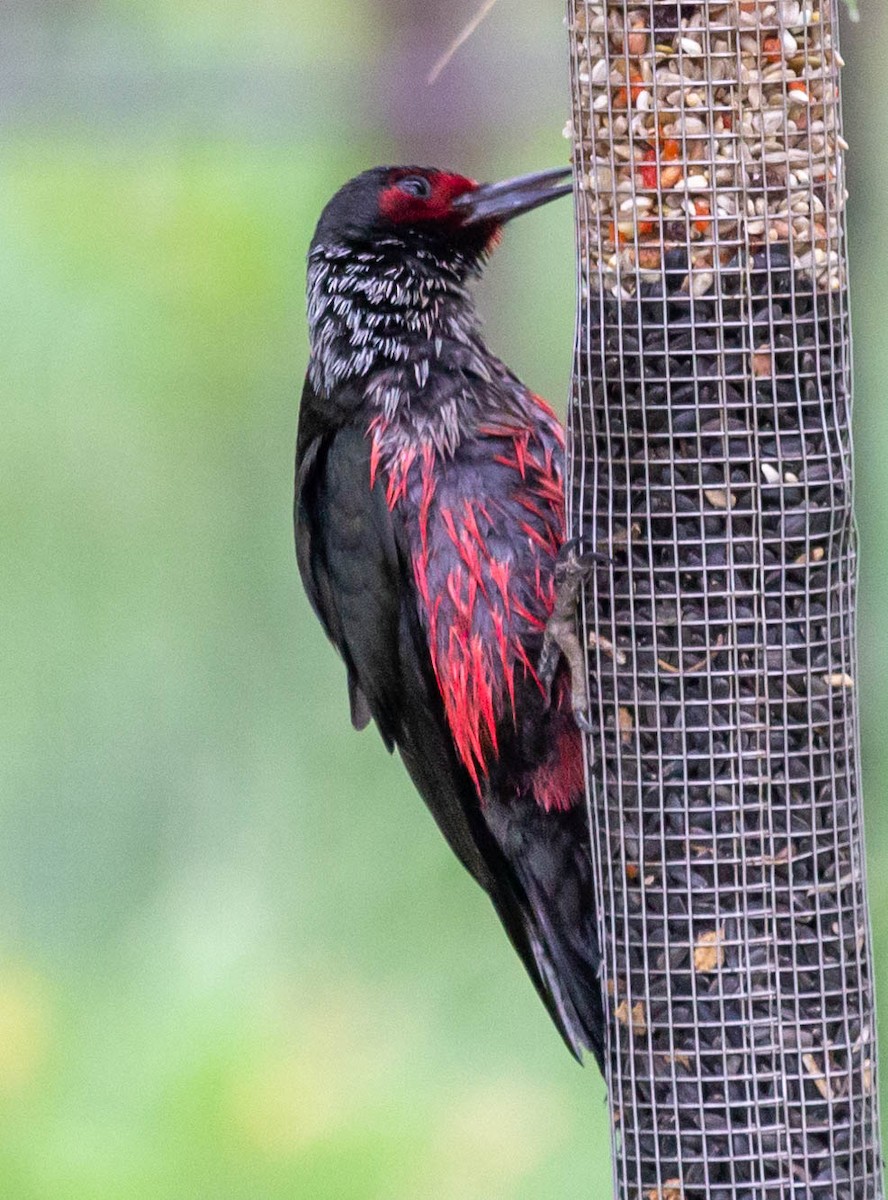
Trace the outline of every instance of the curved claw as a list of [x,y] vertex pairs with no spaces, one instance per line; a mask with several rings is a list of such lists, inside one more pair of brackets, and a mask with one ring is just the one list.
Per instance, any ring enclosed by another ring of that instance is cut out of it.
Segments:
[[559,549],[556,560],[556,571],[567,572],[580,572],[585,578],[596,565],[610,565],[614,562],[611,557],[596,550],[582,551],[583,539],[580,537],[572,537],[564,542]]
[[537,663],[537,675],[543,690],[545,707],[549,708],[551,704],[551,698],[552,686],[561,655],[561,647],[551,627],[551,617],[545,630],[542,648]]
[[564,541],[559,549],[557,557],[559,561],[566,559],[569,555],[578,551],[582,543],[582,539],[578,536],[574,536]]
[[594,731],[594,727],[589,710],[584,703],[582,706],[573,708],[573,715],[575,722],[582,733],[590,734]]
[[608,566],[613,565],[614,561],[611,557],[603,553],[596,551],[588,551],[578,557],[576,561],[579,568],[585,571],[590,571],[596,566]]

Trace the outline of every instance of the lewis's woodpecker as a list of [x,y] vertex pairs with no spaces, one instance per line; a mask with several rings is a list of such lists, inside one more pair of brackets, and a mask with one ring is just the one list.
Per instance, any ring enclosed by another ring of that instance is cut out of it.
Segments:
[[555,415],[483,344],[470,290],[508,219],[571,191],[561,168],[487,186],[441,169],[379,166],[346,183],[324,208],[309,250],[307,292],[311,355],[301,403],[296,456],[295,526],[298,567],[312,606],[346,665],[352,722],[359,730],[374,720],[387,747],[399,754],[454,853],[485,891],[563,1039],[578,1058],[589,1048],[602,1063],[603,1029],[590,864],[587,847],[582,750],[565,662],[546,672],[538,666],[556,596],[555,570],[564,541],[563,434]]

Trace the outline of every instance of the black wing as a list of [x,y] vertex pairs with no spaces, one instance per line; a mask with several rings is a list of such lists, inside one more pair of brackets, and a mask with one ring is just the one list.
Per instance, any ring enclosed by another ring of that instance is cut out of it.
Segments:
[[489,895],[509,937],[568,1048],[579,1058],[578,1041],[563,1007],[528,895],[481,814],[477,792],[455,750],[433,675],[426,639],[417,616],[417,600],[405,540],[388,508],[381,483],[370,489],[369,440],[354,426],[333,428],[320,412],[308,382],[301,405],[297,446],[294,514],[297,558],[302,581],[315,611],[346,665],[353,723],[360,729],[373,717],[389,750],[396,746],[413,781],[454,853]]
[[481,835],[496,849],[477,812],[477,796],[457,759],[436,690],[424,635],[419,625],[409,557],[386,503],[381,483],[370,489],[369,443],[362,431],[350,425],[334,430],[319,415],[308,383],[303,396],[297,445],[295,519],[297,561],[311,604],[346,665],[353,721],[361,728],[372,716],[389,750],[396,745],[410,774],[454,852],[488,892],[496,883],[477,841]]

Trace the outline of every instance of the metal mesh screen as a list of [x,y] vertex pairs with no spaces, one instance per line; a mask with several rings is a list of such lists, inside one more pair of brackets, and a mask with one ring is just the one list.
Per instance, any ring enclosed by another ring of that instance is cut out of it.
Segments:
[[590,815],[606,987],[615,1179],[623,1200],[881,1198],[873,1004],[860,803],[854,640],[855,560],[849,427],[850,357],[843,216],[844,201],[836,0],[732,0],[728,4],[570,0],[574,143],[578,175],[581,314],[572,405],[572,530],[612,560],[589,587],[585,611],[594,731],[588,740]]

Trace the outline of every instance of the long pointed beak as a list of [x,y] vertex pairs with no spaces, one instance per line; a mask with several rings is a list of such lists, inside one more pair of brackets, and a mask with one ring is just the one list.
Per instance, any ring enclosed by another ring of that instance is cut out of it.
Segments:
[[453,207],[461,214],[463,224],[468,225],[484,221],[502,223],[572,191],[572,182],[561,182],[571,175],[571,167],[558,167],[517,177],[492,184],[483,184],[473,191],[464,193],[453,200]]

